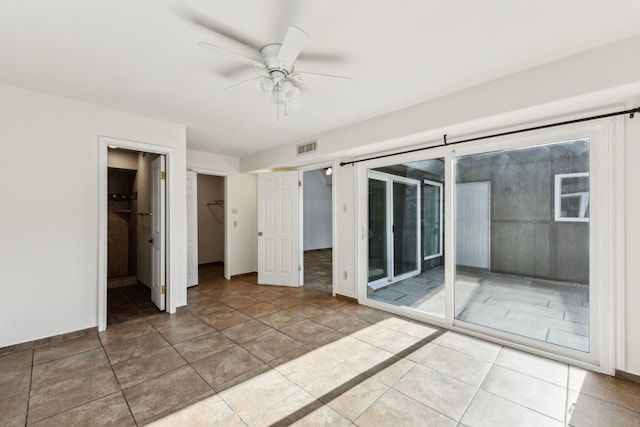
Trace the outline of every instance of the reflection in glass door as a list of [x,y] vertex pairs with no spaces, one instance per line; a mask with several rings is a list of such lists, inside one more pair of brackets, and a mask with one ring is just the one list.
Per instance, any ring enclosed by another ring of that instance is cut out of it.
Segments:
[[443,243],[443,201],[444,159],[435,159],[389,166],[368,171],[368,220],[369,238],[367,298],[386,303],[406,307],[440,317],[444,316],[445,301]]

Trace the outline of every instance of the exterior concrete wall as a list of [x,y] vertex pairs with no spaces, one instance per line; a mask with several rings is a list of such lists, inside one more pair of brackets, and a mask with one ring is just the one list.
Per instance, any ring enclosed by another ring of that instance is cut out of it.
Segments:
[[554,222],[554,178],[556,174],[589,171],[589,158],[585,142],[569,146],[565,144],[552,145],[463,157],[459,159],[457,166],[457,183],[491,181],[491,270],[496,272],[587,284],[589,275],[589,226],[587,222]]

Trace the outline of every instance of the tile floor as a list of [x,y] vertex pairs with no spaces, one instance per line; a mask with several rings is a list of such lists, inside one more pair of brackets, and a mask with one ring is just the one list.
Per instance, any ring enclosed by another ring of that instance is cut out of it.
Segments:
[[151,311],[142,290],[133,288],[123,292],[119,298],[128,302],[122,310],[109,309],[115,317],[105,332],[86,331],[0,350],[0,426],[146,425],[165,426],[264,426],[269,425],[330,426],[640,426],[640,384],[619,380],[385,313],[310,289],[258,286],[255,275],[243,275],[227,281],[211,277],[188,291],[189,307],[171,315]]
[[308,289],[313,289],[331,294],[332,292],[332,251],[331,247],[326,249],[321,249],[304,251],[304,287]]
[[[487,327],[587,352],[589,348],[588,336],[589,332],[589,296],[587,287],[565,285],[471,270],[461,270],[456,277],[456,318]],[[409,307],[440,316],[444,316],[444,271],[441,266],[432,270],[374,291],[369,298],[396,305]]]

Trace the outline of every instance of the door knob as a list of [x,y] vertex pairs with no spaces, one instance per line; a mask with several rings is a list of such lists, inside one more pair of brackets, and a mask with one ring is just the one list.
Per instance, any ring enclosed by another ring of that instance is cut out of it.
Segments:
[[262,236],[263,234],[263,232],[258,232],[258,236]]

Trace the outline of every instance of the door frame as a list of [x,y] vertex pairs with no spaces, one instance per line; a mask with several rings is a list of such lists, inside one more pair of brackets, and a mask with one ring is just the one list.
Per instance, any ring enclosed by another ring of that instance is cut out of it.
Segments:
[[[302,267],[300,284],[304,285],[304,209],[304,172],[321,169],[330,168],[334,171],[339,167],[339,161],[335,160],[302,166],[297,168],[300,173],[300,179],[302,183],[302,193],[300,196],[300,264]],[[332,204],[331,214],[332,234],[332,296],[336,297],[336,278],[338,277],[337,270],[337,261],[336,257],[338,252],[335,248],[338,237],[336,232],[337,192],[335,189],[335,181],[332,176],[332,192],[331,196]]]
[[[230,280],[231,263],[231,259],[230,255],[231,251],[231,245],[230,238],[231,228],[229,219],[231,216],[230,204],[228,200],[228,173],[220,171],[206,169],[194,167],[189,167],[188,170],[197,174],[221,177],[224,182],[224,277],[226,280]],[[196,201],[197,199],[197,192],[196,194]]]
[[166,261],[165,265],[166,271],[166,312],[175,313],[176,307],[173,295],[172,277],[171,273],[173,254],[171,242],[172,233],[171,220],[172,214],[177,211],[176,200],[170,196],[175,193],[175,173],[174,150],[168,147],[142,142],[105,136],[98,136],[98,279],[97,299],[98,311],[98,331],[104,331],[107,326],[107,251],[108,239],[107,235],[108,197],[108,148],[112,147],[156,154],[165,155],[167,172],[166,187],[166,212],[165,245]]

